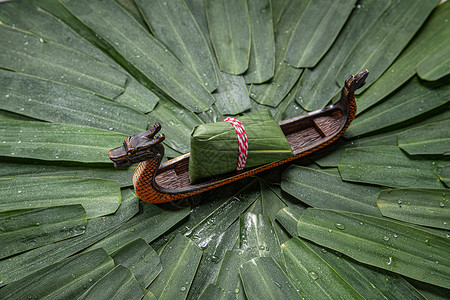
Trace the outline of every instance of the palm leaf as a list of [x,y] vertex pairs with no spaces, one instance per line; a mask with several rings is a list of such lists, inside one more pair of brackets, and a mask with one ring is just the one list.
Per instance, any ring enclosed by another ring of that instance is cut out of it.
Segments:
[[120,207],[114,214],[93,219],[88,220],[85,231],[82,235],[66,240],[44,246],[12,257],[7,259],[0,260],[0,275],[2,279],[1,286],[8,284],[53,264],[65,258],[73,255],[88,247],[92,244],[102,239],[134,216],[138,211],[138,198],[128,190],[123,191],[123,199]]
[[298,225],[298,234],[323,246],[342,252],[358,261],[384,269],[391,270],[415,279],[447,288],[450,286],[450,271],[448,258],[445,254],[449,245],[448,239],[422,230],[384,219],[360,214],[317,209],[308,209],[300,218]]
[[392,146],[375,146],[373,147],[364,147],[345,150],[339,162],[339,171],[343,180],[375,184],[393,187],[411,187],[434,188],[441,188],[442,186],[438,178],[439,170],[436,165],[436,161],[425,159],[414,160],[402,152],[399,148]]
[[[410,2],[392,2],[391,4],[377,22],[372,24],[354,46],[343,62],[337,75],[337,84],[342,85],[349,74],[355,73],[359,70],[366,68],[371,69],[371,75],[366,84],[366,88],[372,84],[389,66],[395,60],[402,50],[412,38],[415,32],[420,28],[436,5],[438,1],[412,1]],[[360,89],[359,93],[363,92]]]
[[449,3],[444,3],[435,9],[419,32],[401,54],[383,75],[366,91],[359,96],[358,109],[358,114],[375,104],[394,91],[407,81],[416,73],[416,69],[419,63],[425,59],[433,50],[441,45],[446,43],[450,32],[450,27],[445,25],[448,18],[450,7]]
[[294,30],[293,26],[298,20],[303,13],[307,5],[308,1],[290,1],[284,9],[280,21],[276,24],[274,36],[275,42],[275,70],[274,77],[268,82],[257,85],[252,85],[251,90],[250,97],[260,104],[277,107],[282,100],[289,92],[298,80],[303,70],[291,67],[284,60],[287,47]]
[[202,251],[190,239],[180,235],[177,235],[164,249],[160,256],[163,270],[154,282],[149,286],[149,290],[159,299],[172,299],[176,298],[181,299],[185,299],[186,297],[193,279],[202,255]]
[[320,59],[327,51],[331,46],[348,17],[353,8],[355,1],[335,1],[331,2],[318,0],[320,1],[310,1],[307,7],[298,22],[290,40],[287,50],[285,59],[288,64],[298,68],[314,67]]
[[212,55],[209,50],[208,45],[187,5],[182,1],[175,1],[165,2],[157,0],[155,1],[143,1],[139,0],[137,3],[154,35],[191,71],[209,92],[214,91],[219,84]]
[[222,71],[227,73],[237,75],[242,74],[248,69],[248,65],[250,52],[250,23],[247,4],[247,0],[234,0],[224,1],[222,0],[210,1],[205,1],[205,8],[210,35],[219,66]]
[[[107,64],[116,69],[123,70],[119,64],[114,61],[100,50],[83,38],[71,28],[47,12],[21,0],[5,3],[0,14],[0,20],[5,24],[19,28],[24,31],[32,33],[46,41],[52,41],[57,43],[79,51],[89,56]],[[115,98],[118,101],[133,107],[145,113],[152,110],[155,106],[158,99],[152,92],[141,85],[131,76],[126,76],[127,81],[124,92]],[[99,66],[102,70],[105,68],[88,57],[78,56]],[[94,85],[84,82],[90,87],[96,89]],[[114,69],[110,69],[110,72],[117,73]],[[52,76],[58,80],[62,79]],[[78,65],[75,69],[80,69]],[[39,4],[43,4],[42,0]],[[126,75],[125,71],[122,75]],[[68,78],[61,78],[66,80]],[[40,46],[43,46],[41,42]],[[61,47],[56,48],[61,49]]]
[[0,189],[5,197],[0,201],[0,211],[4,212],[10,210],[45,207],[64,205],[81,204],[86,211],[87,218],[93,218],[113,213],[117,210],[121,202],[121,198],[120,187],[117,181],[91,178],[75,177],[12,177],[0,179]]
[[242,280],[246,295],[248,299],[295,299],[299,297],[298,292],[289,279],[272,257],[268,256],[269,257],[257,257],[241,265],[240,270],[241,281]]
[[[306,69],[300,81],[300,86],[295,97],[296,101],[306,110],[315,110],[320,108],[327,104],[339,91],[339,86],[334,80],[338,70],[334,67],[329,67],[340,65],[348,53],[367,28],[377,20],[391,2],[386,1],[359,1],[357,9],[353,11],[345,25],[330,49],[314,68]],[[361,99],[358,97],[358,111],[360,111]]]
[[383,216],[415,224],[445,229],[449,229],[450,215],[448,207],[448,200],[446,196],[446,189],[395,189],[381,192],[378,199],[377,204]]
[[118,265],[100,279],[83,294],[77,299],[119,299],[125,297],[128,299],[141,299],[143,296],[143,290],[139,288],[139,284],[129,269],[121,265]]
[[271,1],[267,0],[253,0],[251,1],[247,1],[250,21],[251,33],[251,50],[248,69],[244,76],[246,84],[258,83],[262,83],[267,81],[273,77],[275,65],[275,45],[273,33],[273,25],[272,18]]
[[77,255],[40,270],[17,281],[0,290],[0,296],[5,299],[21,299],[31,297],[67,298],[67,299],[80,296],[84,293],[84,291],[92,285],[104,275],[114,268],[114,262],[106,253],[103,249],[98,249],[93,251]]
[[113,253],[111,255],[116,265],[121,265],[129,269],[142,288],[146,288],[158,275],[162,271],[161,261],[156,252],[142,238],[138,238],[122,247]]
[[450,147],[450,133],[444,128],[449,128],[450,124],[450,120],[444,120],[444,121],[433,123],[412,129],[403,132],[398,135],[398,143],[400,147],[411,155],[424,154],[441,154],[448,155]]
[[0,241],[3,246],[0,252],[1,259],[18,253],[72,237],[84,233],[86,222],[86,213],[81,205],[67,205],[65,206],[56,206],[44,208],[25,209],[5,211],[0,213],[0,224],[1,228]]
[[296,283],[297,287],[301,292],[302,297],[326,299],[327,298],[332,299],[336,297],[344,299],[363,299],[363,297],[350,285],[329,265],[325,261],[298,238],[293,238],[282,245],[283,253],[286,259],[287,268],[287,272],[294,283]]
[[[159,41],[154,38],[125,11],[114,2],[110,3],[98,1],[92,2],[87,2],[82,5],[69,1],[64,1],[66,8],[70,11],[89,27],[100,35],[131,64],[149,80],[148,84],[154,83],[154,91],[160,94],[162,89],[177,102],[195,112],[201,112],[207,110],[214,101],[210,94],[193,76]],[[101,22],[95,15],[98,11],[102,11],[107,18],[103,18]],[[95,13],[90,15],[85,13],[81,7],[90,7],[90,11]],[[113,25],[119,21],[122,25],[118,27]],[[149,50],[152,54],[152,56],[145,55]],[[112,27],[116,30],[111,31]],[[130,44],[134,46],[129,47]]]
[[0,171],[0,177],[33,177],[48,176],[57,177],[62,176],[100,178],[114,180],[119,182],[121,187],[125,187],[132,186],[132,175],[135,168],[124,168],[119,171],[115,169],[109,164],[97,164],[60,162],[56,161],[52,162],[47,160],[36,160],[14,159],[10,157],[2,157],[0,160],[3,168]]
[[225,254],[222,261],[221,267],[218,273],[215,281],[215,285],[223,289],[232,293],[236,296],[240,298],[245,296],[243,288],[242,283],[239,276],[239,266],[254,257],[249,251],[241,250],[228,250]]
[[243,77],[229,74],[222,72],[219,75],[220,80],[220,84],[218,88],[213,95],[216,100],[215,104],[222,115],[236,115],[244,112],[250,109],[251,105],[249,96],[246,87],[245,82]]
[[313,207],[334,209],[341,210],[359,212],[376,216],[380,215],[376,205],[376,199],[381,189],[374,187],[368,187],[342,181],[340,177],[311,169],[300,167],[292,166],[283,173],[282,182],[282,189],[307,204]]

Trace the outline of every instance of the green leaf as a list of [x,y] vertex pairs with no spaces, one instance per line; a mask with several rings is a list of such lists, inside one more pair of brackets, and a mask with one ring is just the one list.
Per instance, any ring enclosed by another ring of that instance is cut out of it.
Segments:
[[195,245],[190,239],[180,235],[177,235],[164,249],[160,256],[163,270],[153,283],[149,286],[149,290],[159,299],[185,299],[186,297],[195,274],[202,255],[202,250]]
[[276,216],[276,219],[285,229],[287,231],[292,235],[290,236],[296,236],[297,234],[297,224],[302,212],[299,211],[291,207],[285,207],[278,212]]
[[241,265],[240,270],[240,274],[244,287],[246,296],[249,300],[258,299],[298,299],[300,295],[277,263],[270,257],[257,257]]
[[22,30],[30,32],[37,36],[41,37],[46,40],[52,41],[84,53],[96,59],[112,66],[118,65],[100,50],[83,38],[71,28],[63,22],[51,14],[39,8],[32,4],[33,1],[26,1],[18,0],[3,2],[0,5],[0,21],[5,24]]
[[8,285],[0,290],[0,298],[5,299],[25,299],[28,297],[42,298],[67,299],[73,299],[82,295],[85,291],[114,267],[113,261],[102,248],[87,253],[74,256],[49,266]]
[[446,2],[439,5],[433,12],[427,21],[409,45],[387,70],[383,74],[380,78],[371,85],[367,90],[358,97],[358,114],[375,104],[391,93],[415,75],[418,64],[426,58],[435,49],[448,42],[448,37],[450,34],[450,28],[445,20],[447,19],[450,12],[450,3]]
[[[148,84],[155,85],[151,88],[160,96],[161,90],[182,105],[195,112],[207,111],[214,101],[211,95],[198,81],[159,41],[154,38],[133,18],[121,7],[116,2],[104,1],[91,1],[83,0],[76,3],[65,0],[61,3],[76,17],[104,39],[136,69],[145,76]],[[99,14],[103,14],[103,18],[98,18]]]
[[342,252],[358,261],[397,273],[422,281],[448,288],[450,287],[450,261],[447,254],[450,241],[443,237],[418,229],[385,219],[360,214],[318,209],[307,209],[300,218],[298,225],[298,235],[321,245]]
[[143,27],[146,27],[146,23],[136,2],[132,0],[116,0],[118,4],[122,6],[129,14],[133,16],[133,18],[137,20]]
[[251,34],[251,48],[248,69],[244,76],[246,84],[257,83],[262,83],[272,78],[274,74],[275,62],[275,47],[272,18],[271,1],[269,0],[253,0],[251,1],[247,1],[250,20]]
[[[209,283],[213,281],[221,267],[220,263],[226,252],[234,247],[238,238],[238,224],[237,220],[240,214],[247,210],[250,205],[255,201],[258,196],[258,191],[256,188],[256,181],[254,181],[235,193],[232,197],[219,198],[206,196],[206,199],[215,199],[216,203],[212,203],[206,207],[202,206],[193,209],[189,218],[176,232],[169,234],[173,236],[176,233],[182,234],[192,239],[197,246],[204,250],[202,258],[195,277],[189,292],[189,297],[194,299],[199,296]],[[210,194],[217,195],[217,191]],[[223,190],[219,194],[223,194]]]
[[156,252],[143,239],[139,238],[122,247],[113,253],[111,255],[116,265],[121,265],[132,271],[132,273],[142,288],[146,288],[158,275],[162,271],[161,261]]
[[247,212],[250,213],[262,215],[263,211],[261,197],[259,197],[252,205],[248,210]]
[[271,0],[272,9],[273,21],[274,27],[276,26],[283,12],[289,1],[287,0]]
[[139,111],[145,113],[152,111],[155,107],[159,99],[155,94],[132,77],[129,77],[126,84],[124,93],[123,93],[113,99],[119,102],[130,106]]
[[55,176],[87,177],[92,178],[101,178],[119,181],[121,187],[132,186],[132,176],[136,165],[124,168],[116,169],[110,164],[87,164],[64,162],[56,162],[36,160],[18,159],[14,159],[10,157],[0,157],[0,163],[2,167],[0,170],[0,177],[26,177]]
[[82,125],[129,134],[145,130],[147,125],[148,120],[146,116],[132,108],[121,104],[111,99],[106,99],[86,90],[75,88],[67,85],[32,77],[18,73],[0,70],[0,80],[3,84],[0,88],[0,108],[13,112],[44,121]]
[[35,208],[76,204],[81,204],[86,211],[87,218],[90,219],[115,212],[120,205],[121,201],[120,187],[117,181],[101,179],[76,177],[12,177],[12,178],[0,178],[0,189],[4,197],[0,201],[0,211],[4,211],[31,208]]
[[287,273],[296,286],[300,294],[303,298],[314,299],[365,299],[350,285],[329,265],[317,254],[298,238],[294,238],[281,245],[286,262]]
[[255,194],[251,192],[242,199],[235,197],[233,197],[224,202],[204,219],[184,233],[185,236],[191,238],[196,245],[203,249],[207,248],[209,242],[214,238],[220,235],[237,220],[239,215],[245,211],[255,200],[256,198]]
[[108,236],[99,241],[85,250],[86,251],[98,248],[102,248],[110,254],[117,250],[128,243],[138,238],[142,238],[148,243],[149,243],[168,230],[184,218],[189,215],[189,209],[187,208],[175,211],[166,211],[152,204],[141,202],[142,208],[141,212],[118,229]]
[[425,189],[421,190],[415,189],[395,189],[393,190],[387,190],[380,193],[377,203],[380,210],[383,216],[411,223],[421,225],[445,229],[450,229],[450,202],[447,196],[449,192],[445,189]]
[[281,209],[286,207],[288,205],[282,200],[284,200],[279,194],[281,193],[281,189],[277,186],[269,185],[261,180],[260,179],[261,193],[261,199],[263,211],[263,215],[270,217],[273,220],[279,211]]
[[[203,0],[185,0],[185,4],[186,3],[195,19],[195,20],[199,27],[211,51],[212,49],[213,52],[213,48],[209,33],[207,20],[204,2]],[[213,60],[216,66],[216,71],[218,71],[217,61],[214,58]]]
[[443,105],[450,100],[450,85],[445,83],[434,86],[421,81],[416,77],[409,82],[395,93],[391,95],[380,104],[360,115],[354,120],[344,135],[346,137],[353,137],[371,132],[412,119]]
[[[314,68],[305,70],[300,80],[300,86],[295,94],[296,101],[306,110],[311,111],[322,108],[340,91],[340,87],[336,82],[337,67],[342,63],[348,53],[367,28],[376,21],[390,3],[390,0],[377,1],[361,0],[351,14],[342,30],[329,50]],[[358,96],[358,111],[360,108],[360,101]]]
[[236,299],[235,295],[233,293],[226,291],[216,285],[210,284],[208,286],[200,296],[198,299],[201,300],[207,300],[211,299],[220,300],[231,300]]
[[280,121],[297,116],[307,113],[307,111],[302,108],[295,100],[298,89],[301,81],[299,80],[292,89],[280,103],[273,114],[275,120]]
[[162,125],[162,131],[166,137],[165,143],[170,147],[181,153],[186,153],[190,151],[189,142],[192,129],[196,126],[203,123],[200,118],[180,105],[171,102],[165,99],[161,99],[156,108],[149,114],[150,124],[158,122]]
[[305,244],[326,262],[348,283],[366,299],[424,299],[424,297],[418,292],[404,279],[400,275],[384,270],[359,263],[350,258],[332,250],[324,248],[306,240],[301,240]]
[[239,267],[244,263],[254,257],[251,252],[242,250],[230,250],[225,253],[222,261],[219,273],[218,273],[214,283],[217,286],[231,293],[235,296],[240,299],[245,299],[245,295],[239,273]]
[[138,212],[138,199],[131,190],[124,190],[122,203],[118,210],[113,214],[94,219],[88,220],[84,234],[69,239],[43,246],[7,259],[0,260],[0,286],[8,284],[48,266],[80,251],[111,233],[132,217]]
[[205,7],[210,36],[218,62],[220,69],[224,72],[231,74],[238,75],[243,73],[247,70],[249,59],[251,42],[250,41],[250,22],[246,0],[206,0]]
[[61,45],[48,41],[44,41],[44,39],[13,28],[5,25],[0,24],[0,38],[6,42],[2,44],[0,55],[0,66],[6,69],[31,75],[62,83],[79,87],[110,98],[114,98],[124,91],[126,75],[120,72],[108,65],[94,59],[84,54]]
[[86,211],[86,216],[89,219],[113,213],[117,210],[121,202],[120,186],[117,181],[101,179],[76,177],[17,177],[13,178],[0,178],[0,189],[4,197],[0,201],[0,211],[4,211],[31,208],[35,208],[76,204],[81,204]]
[[[366,88],[376,81],[393,62],[419,29],[436,5],[438,1],[424,1],[417,0],[405,2],[392,2],[389,7],[377,21],[370,26],[355,44],[341,65],[337,75],[337,83],[342,87],[346,79],[351,74],[355,74],[361,70],[366,69],[370,70],[370,75],[366,81]],[[360,89],[359,93],[363,92]]]
[[264,257],[271,256],[281,267],[285,264],[283,256],[279,247],[280,243],[273,227],[272,222],[269,217],[264,215],[251,213],[247,213],[240,216],[239,248],[250,253],[252,257]]
[[147,293],[145,295],[142,299],[143,300],[157,300],[157,298],[149,291],[147,291]]
[[450,154],[450,133],[448,129],[450,126],[450,119],[449,119],[438,122],[429,124],[411,129],[403,132],[398,135],[398,145],[410,155],[427,154],[442,154],[446,155]]
[[18,114],[4,110],[1,110],[0,108],[0,121],[8,121],[12,120],[27,121],[36,121],[35,119],[19,114]]
[[[119,70],[124,71],[120,65],[115,62],[98,48],[91,44],[66,24],[49,13],[26,2],[20,0],[12,2],[1,2],[0,21],[16,28],[33,33],[37,36],[41,37],[46,41],[52,41],[84,53]],[[130,106],[144,113],[152,110],[156,104],[158,100],[157,96],[140,84],[132,77],[126,75],[126,83],[124,82],[121,87],[126,89],[123,93],[115,97],[115,100]],[[97,91],[98,87],[92,86],[93,91]],[[112,69],[111,70],[114,74],[120,73]],[[41,4],[46,1],[40,1],[36,4]],[[62,78],[54,78],[59,82]],[[51,72],[56,72],[53,68]],[[41,76],[40,70],[38,75]],[[96,65],[99,63],[94,61]],[[106,67],[102,66],[103,70]],[[75,85],[80,85],[74,82]],[[92,85],[88,82],[85,83]],[[51,74],[49,75],[55,77]]]
[[450,118],[450,109],[442,109],[435,115],[431,117],[423,119],[417,122],[415,122],[405,127],[396,127],[396,129],[381,133],[350,140],[352,141],[346,141],[342,139],[337,141],[329,148],[324,149],[321,154],[319,150],[317,154],[319,158],[312,157],[316,163],[322,167],[337,167],[340,158],[345,149],[362,147],[387,145],[388,146],[398,146],[397,135],[403,131],[432,123],[438,122]]
[[109,150],[123,143],[126,135],[115,132],[77,125],[22,121],[8,121],[4,122],[0,122],[0,136],[2,136],[2,141],[0,145],[0,155],[7,156],[51,160],[90,162],[111,162],[107,154]]
[[281,193],[281,189],[278,187],[268,185],[260,180],[261,190],[261,202],[263,210],[262,214],[268,216],[273,223],[272,224],[274,228],[280,243],[284,242],[290,238],[289,234],[284,229],[278,222],[274,222],[276,216],[280,209],[287,207],[287,204],[283,200],[277,193]]
[[383,146],[375,147],[366,147],[350,149],[345,150],[339,162],[339,171],[343,180],[381,185],[392,187],[434,188],[442,188],[442,184],[439,180],[439,171],[434,160],[412,159],[405,154],[398,148],[394,146]]
[[448,39],[437,48],[417,66],[417,70],[418,76],[422,79],[432,81],[442,78],[450,73],[450,60],[446,54],[450,51],[450,39]]
[[289,66],[284,60],[288,44],[293,32],[292,24],[295,24],[303,13],[309,1],[290,1],[286,6],[274,31],[275,47],[275,70],[274,77],[269,81],[265,83],[252,85],[250,97],[260,104],[277,107],[293,87],[300,77],[303,70]]
[[[217,107],[215,102],[208,111],[196,114],[204,123],[209,123],[222,121],[224,118],[224,117],[220,112]],[[223,71],[221,74],[225,74]]]
[[132,272],[127,268],[121,265],[118,265],[99,280],[77,299],[90,299],[94,300],[101,299],[140,299],[144,296],[143,291],[140,287],[138,281],[134,277]]
[[242,76],[231,75],[220,71],[219,76],[220,80],[220,84],[216,92],[213,93],[213,95],[216,100],[215,104],[222,115],[236,115],[244,112],[250,109],[250,101],[244,80]]
[[299,166],[291,166],[284,171],[281,183],[282,189],[303,202],[313,207],[333,209],[363,213],[380,217],[380,213],[376,205],[376,200],[381,188],[370,186],[366,186],[342,181],[340,177],[312,169]]
[[443,288],[432,285],[427,284],[422,282],[411,279],[407,280],[413,285],[415,289],[423,295],[426,299],[431,300],[446,300],[448,297],[448,289]]
[[204,37],[186,3],[182,0],[172,1],[154,0],[150,1],[138,0],[137,3],[154,35],[195,75],[200,83],[210,92],[214,91],[219,85],[219,81],[216,73],[212,54]]
[[84,233],[86,226],[86,213],[81,205],[70,205],[66,206],[57,206],[45,208],[15,210],[0,212],[0,243],[2,246],[0,250],[0,258],[7,257],[18,253],[79,235]]
[[[239,225],[236,221],[241,213],[247,210],[260,195],[258,181],[254,179],[239,181],[234,185],[228,185],[221,188],[204,193],[202,198],[207,200],[207,205],[194,205],[191,210],[190,216],[175,226],[174,230],[163,235],[152,243],[152,247],[157,250],[165,247],[167,241],[177,234],[186,235],[193,239],[196,230],[199,234],[204,229],[208,229],[199,238],[199,243],[206,242],[205,244],[208,245],[208,240],[211,233],[217,237],[221,235],[224,229],[226,233],[233,228],[226,228],[226,223]],[[220,228],[220,233],[216,232],[213,227],[207,225],[209,222],[216,223],[215,216],[227,219]],[[235,239],[231,244],[233,245],[237,238],[238,226],[236,226],[236,234]],[[218,258],[214,258],[213,261],[217,261]]]
[[449,187],[450,187],[450,166],[445,166],[447,167],[442,168],[441,172],[439,176],[440,180],[444,183]]
[[96,47],[100,49],[116,60],[120,55],[111,48],[106,41],[103,40],[97,35],[91,29],[85,25],[77,18],[73,15],[57,0],[25,0],[31,3],[35,6],[51,14],[63,22],[71,27],[77,33]]
[[231,250],[236,245],[238,237],[238,223],[235,222],[221,234],[217,236],[213,236],[205,248],[195,276],[188,294],[188,298],[193,299],[197,299],[208,286],[209,283],[214,282],[222,266],[221,262],[227,251]]
[[314,67],[328,50],[330,48],[353,9],[356,0],[351,1],[345,0],[332,1],[324,0],[316,0],[314,1],[309,1],[309,4],[300,18],[296,25],[287,49],[285,59],[288,64],[298,68],[310,68]]

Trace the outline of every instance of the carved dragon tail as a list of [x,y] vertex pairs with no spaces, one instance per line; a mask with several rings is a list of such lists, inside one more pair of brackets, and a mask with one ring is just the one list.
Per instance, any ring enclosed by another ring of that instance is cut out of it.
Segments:
[[341,92],[341,99],[336,104],[344,107],[348,107],[348,119],[345,126],[344,131],[356,116],[357,107],[354,94],[355,91],[365,85],[365,81],[369,73],[370,72],[366,69],[356,75],[352,75],[347,78]]

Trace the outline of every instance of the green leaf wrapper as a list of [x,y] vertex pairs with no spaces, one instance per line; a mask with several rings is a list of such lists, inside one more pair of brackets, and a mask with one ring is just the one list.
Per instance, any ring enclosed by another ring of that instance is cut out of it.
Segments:
[[[228,122],[220,122],[214,123],[202,124],[195,127],[191,135],[191,149],[189,167],[189,174],[191,183],[195,183],[202,179],[237,170],[238,156],[239,156],[237,135],[233,126]],[[246,115],[238,118],[243,125],[247,133],[248,143],[248,155],[246,165],[246,169],[275,161],[282,160],[294,156],[293,152],[280,127],[267,109],[256,113]]]

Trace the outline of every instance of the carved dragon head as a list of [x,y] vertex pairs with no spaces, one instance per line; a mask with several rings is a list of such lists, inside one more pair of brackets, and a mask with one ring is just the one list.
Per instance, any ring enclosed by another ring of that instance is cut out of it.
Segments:
[[158,156],[162,158],[164,152],[164,148],[161,144],[165,137],[162,133],[156,138],[153,137],[161,130],[161,124],[156,123],[153,128],[148,130],[126,138],[122,146],[111,150],[108,153],[109,157],[113,162],[115,167],[125,167],[135,163],[147,160]]

